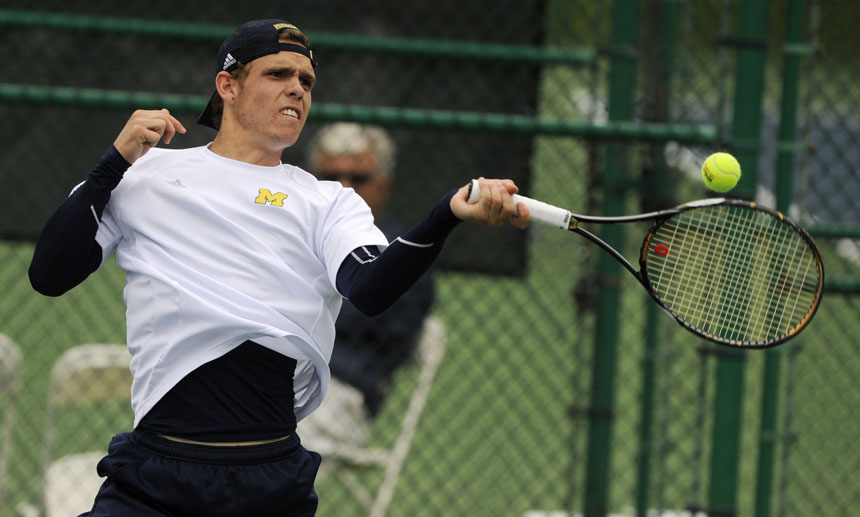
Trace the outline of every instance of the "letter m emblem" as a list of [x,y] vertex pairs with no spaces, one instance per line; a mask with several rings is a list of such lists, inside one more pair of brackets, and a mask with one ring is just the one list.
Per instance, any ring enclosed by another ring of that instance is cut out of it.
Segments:
[[254,201],[258,204],[265,204],[269,203],[273,206],[282,207],[285,199],[289,196],[286,194],[281,192],[273,193],[269,190],[265,188],[260,188],[258,194],[258,195]]

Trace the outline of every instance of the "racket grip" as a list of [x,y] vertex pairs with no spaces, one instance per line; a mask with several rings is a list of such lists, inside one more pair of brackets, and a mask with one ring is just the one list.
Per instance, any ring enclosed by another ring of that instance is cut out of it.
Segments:
[[[554,227],[568,230],[571,217],[571,212],[562,208],[554,206],[544,202],[516,194],[512,195],[515,205],[521,202],[528,208],[531,220],[536,221]],[[469,194],[467,200],[470,203],[475,203],[479,201],[481,196],[478,180],[473,179],[469,189]]]

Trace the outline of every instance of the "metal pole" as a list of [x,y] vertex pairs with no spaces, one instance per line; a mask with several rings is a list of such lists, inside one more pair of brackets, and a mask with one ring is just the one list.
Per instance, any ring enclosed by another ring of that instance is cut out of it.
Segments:
[[[642,363],[642,382],[640,414],[636,494],[636,517],[646,517],[651,499],[651,472],[652,458],[661,440],[654,440],[654,429],[655,397],[658,362],[660,356],[659,333],[661,319],[659,314],[660,310],[649,296],[643,300],[645,317],[644,328],[645,339]],[[676,0],[648,0],[643,13],[645,26],[652,27],[653,36],[643,35],[643,46],[646,58],[652,60],[652,65],[646,66],[644,91],[652,112],[646,114],[647,121],[664,123],[668,120],[669,88],[671,83],[672,59],[677,21]],[[662,206],[670,206],[673,190],[665,158],[665,142],[651,144],[648,165],[644,168],[642,176],[644,186],[640,206],[643,212],[653,211]]]
[[[800,147],[795,140],[796,134],[799,77],[801,56],[799,43],[802,41],[804,4],[804,0],[789,0],[786,10],[786,28],[784,46],[782,93],[780,116],[776,190],[776,199],[777,209],[787,213],[793,196],[793,179],[796,155]],[[771,515],[774,469],[775,447],[781,433],[777,430],[777,417],[779,402],[779,386],[781,365],[784,355],[779,349],[771,349],[766,352],[763,381],[763,392],[761,402],[761,425],[759,437],[759,452],[757,470],[755,507],[755,517],[767,517]]]
[[[591,138],[599,140],[674,141],[692,144],[713,144],[717,138],[716,130],[711,126],[634,123],[627,121],[612,121],[600,124],[550,117],[538,117],[500,113],[439,110],[385,106],[372,106],[318,103],[310,113],[310,119],[316,121],[350,121],[400,127],[446,129],[528,135],[549,135]],[[175,111],[199,112],[208,101],[209,96],[104,89],[49,86],[0,82],[0,103],[8,103],[63,107],[89,107],[109,109],[158,109],[165,107]]]
[[[737,61],[731,143],[731,150],[742,164],[744,175],[732,195],[747,199],[754,198],[758,177],[758,160],[763,98],[767,26],[769,6],[769,0],[740,2],[737,37],[729,39],[725,42],[737,46]],[[717,359],[714,417],[708,493],[709,516],[713,517],[722,516],[730,517],[737,515],[737,491],[740,450],[740,433],[742,416],[745,355],[740,351],[734,354],[720,354]]]
[[[315,49],[407,55],[417,59],[432,58],[512,62],[520,64],[557,64],[573,66],[593,66],[598,58],[596,50],[586,47],[556,47],[498,44],[426,39],[370,36],[356,34],[324,33],[310,32],[310,36]],[[234,31],[234,26],[226,25],[93,15],[12,9],[0,9],[0,27],[56,29],[64,31],[134,35],[150,38],[163,38],[220,42]]]
[[[614,406],[614,391],[618,329],[619,290],[620,278],[624,273],[613,258],[607,254],[600,254],[598,270],[597,323],[595,336],[592,374],[591,417],[589,422],[586,467],[584,517],[599,517],[607,515],[612,426]],[[609,75],[609,117],[612,122],[630,120],[634,112],[634,87],[636,76],[636,45],[638,41],[639,0],[615,0],[613,7],[611,53]],[[607,144],[603,182],[603,212],[607,215],[620,214],[623,210],[623,176],[627,168],[627,146],[619,143]],[[618,247],[623,239],[620,225],[607,227],[601,237],[612,246]]]

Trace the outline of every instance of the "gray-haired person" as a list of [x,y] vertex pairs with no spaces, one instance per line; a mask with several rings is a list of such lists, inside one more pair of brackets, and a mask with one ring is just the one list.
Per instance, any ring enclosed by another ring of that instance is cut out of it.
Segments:
[[[321,453],[324,458],[344,446],[362,447],[367,445],[370,425],[390,391],[394,374],[413,354],[423,323],[431,308],[434,297],[432,270],[428,270],[389,309],[374,317],[365,315],[348,301],[344,302],[337,320],[335,343],[330,362],[332,381],[326,398],[320,408],[299,424],[299,431],[307,446]],[[381,127],[342,122],[324,126],[316,134],[308,147],[308,161],[311,172],[322,181],[337,181],[346,188],[351,188],[362,197],[371,209],[377,226],[391,242],[407,229],[385,209],[394,185],[396,161],[396,147],[390,135]]]

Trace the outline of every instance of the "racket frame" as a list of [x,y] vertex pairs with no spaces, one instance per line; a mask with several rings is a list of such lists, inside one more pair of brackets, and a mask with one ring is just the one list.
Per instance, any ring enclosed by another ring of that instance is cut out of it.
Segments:
[[[823,262],[819,251],[813,239],[804,228],[778,211],[763,207],[754,202],[721,197],[692,201],[674,208],[636,215],[612,217],[586,216],[572,213],[569,230],[585,237],[613,256],[637,279],[659,306],[683,327],[694,334],[713,342],[724,345],[747,348],[767,348],[779,345],[794,337],[807,326],[819,308],[823,293],[824,279]],[[671,218],[681,213],[703,207],[716,205],[737,206],[762,212],[788,225],[806,242],[814,256],[819,280],[812,307],[801,322],[781,337],[763,342],[746,342],[724,338],[704,331],[692,325],[669,309],[655,290],[647,273],[647,261],[651,242],[657,230]],[[600,224],[608,224],[650,221],[654,221],[641,243],[637,270],[623,255],[593,233],[579,227],[579,223],[584,222]]]
[[[823,293],[824,277],[823,264],[820,253],[813,239],[804,228],[778,211],[763,207],[754,202],[721,197],[696,200],[668,209],[641,214],[621,216],[591,216],[573,213],[565,209],[536,200],[515,194],[513,200],[515,204],[524,203],[529,210],[532,220],[558,228],[565,229],[583,236],[611,255],[635,277],[660,307],[677,321],[682,327],[696,335],[713,342],[724,345],[747,348],[766,348],[779,345],[794,337],[807,326],[819,308]],[[814,254],[819,280],[812,307],[801,322],[784,335],[765,342],[746,342],[728,339],[708,333],[692,325],[668,308],[655,290],[647,273],[647,258],[652,240],[657,230],[671,218],[683,212],[716,205],[738,206],[762,212],[790,226],[806,243]],[[654,221],[643,239],[639,254],[639,270],[618,251],[595,234],[581,227],[579,223],[611,224],[639,222]],[[473,203],[481,199],[477,180],[473,180],[469,186],[468,201]]]

